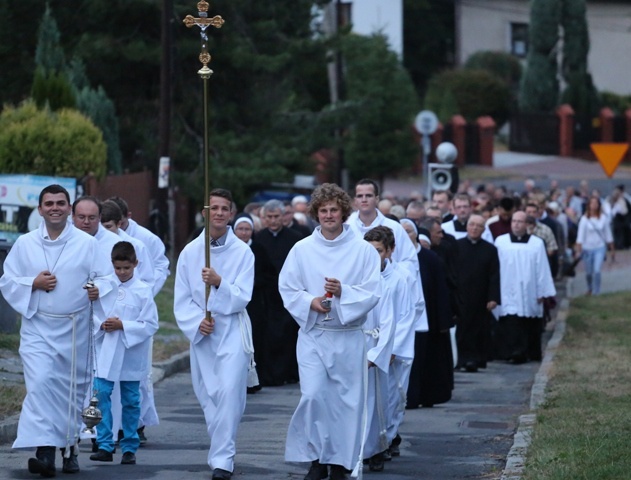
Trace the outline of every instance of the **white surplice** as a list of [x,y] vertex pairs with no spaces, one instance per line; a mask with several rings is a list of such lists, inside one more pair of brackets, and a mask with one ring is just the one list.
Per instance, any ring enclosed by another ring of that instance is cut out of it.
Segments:
[[[211,444],[208,456],[208,464],[213,469],[233,470],[237,429],[245,408],[248,367],[252,351],[246,348],[248,319],[245,309],[251,298],[254,280],[254,257],[249,246],[234,235],[230,227],[224,245],[211,248],[211,265],[222,278],[219,288],[212,286],[207,306],[205,300],[206,287],[200,275],[205,262],[205,231],[184,248],[177,263],[174,297],[174,312],[178,325],[190,342],[190,358],[193,387],[204,413]],[[214,331],[206,337],[200,333],[199,328],[208,308],[215,320]]]
[[[298,242],[289,253],[279,276],[279,289],[285,307],[300,326],[297,347],[301,394],[301,399],[289,425],[284,459],[291,462],[308,462],[318,459],[321,463],[340,465],[352,470],[358,460],[362,439],[362,422],[364,411],[364,378],[367,366],[364,334],[361,329],[367,318],[367,314],[377,303],[380,296],[380,258],[373,246],[357,237],[345,224],[342,233],[332,241],[323,237],[320,226],[316,228],[312,235]],[[338,279],[342,285],[341,297],[333,296],[330,315],[334,320],[324,321],[325,315],[310,309],[312,300],[324,294],[325,277]]]
[[[123,283],[119,281],[118,286],[117,300],[113,308],[105,318],[96,320],[95,331],[97,357],[96,368],[96,376],[113,382],[124,381],[140,381],[146,378],[146,372],[149,367],[148,357],[151,346],[150,340],[158,328],[158,314],[151,287],[135,276]],[[118,317],[123,325],[123,329],[107,333],[100,328],[102,323],[109,317]]]
[[[89,394],[90,375],[88,359],[90,303],[84,285],[91,278],[99,290],[99,299],[93,303],[94,314],[102,315],[113,307],[117,291],[110,262],[103,259],[96,239],[68,223],[57,239],[51,241],[43,221],[38,229],[23,235],[16,240],[4,263],[4,274],[0,280],[0,289],[6,300],[22,317],[20,336],[20,350],[27,393],[23,403],[14,448],[30,448],[40,446],[71,447],[78,438],[84,397]],[[46,269],[57,277],[57,286],[49,292],[32,289],[35,277]],[[72,387],[76,380],[76,395]]]
[[403,265],[409,270],[411,274],[420,278],[418,259],[414,246],[407,233],[401,224],[384,216],[380,211],[376,209],[376,219],[369,225],[364,225],[359,216],[359,212],[353,212],[347,221],[352,230],[362,240],[366,232],[378,226],[385,226],[390,228],[393,232],[395,239],[395,248],[391,256],[392,261]]
[[130,217],[128,220],[128,226],[124,232],[132,237],[142,241],[148,250],[154,270],[154,280],[151,284],[154,296],[160,291],[170,273],[169,268],[169,261],[165,254],[165,246],[160,238],[147,229],[141,226]]
[[[387,260],[386,266],[382,272],[381,297],[377,306],[370,311],[366,322],[363,327],[365,334],[367,353],[367,359],[376,365],[368,369],[368,383],[366,407],[367,411],[367,424],[364,445],[363,457],[368,458],[387,449],[390,441],[387,437],[388,415],[388,376],[396,326],[396,313],[398,309],[394,302],[399,301],[397,290],[401,287],[397,284],[402,279],[395,270],[393,264]],[[412,309],[411,302],[407,299],[408,309]],[[404,281],[402,286],[406,288]]]
[[403,418],[407,391],[412,364],[414,357],[415,331],[428,331],[427,315],[425,309],[425,301],[420,276],[413,278],[409,271],[397,263],[392,263],[393,271],[386,279],[390,284],[396,285],[393,294],[396,324],[393,346],[394,361],[390,366],[387,379],[388,385],[387,430],[388,445],[396,435]]
[[549,265],[543,240],[531,234],[527,243],[511,242],[511,234],[505,234],[500,236],[495,240],[500,264],[501,294],[501,305],[497,306],[493,313],[500,317],[506,315],[516,315],[522,317],[543,317],[543,303],[537,303],[537,299],[556,296],[556,292]]

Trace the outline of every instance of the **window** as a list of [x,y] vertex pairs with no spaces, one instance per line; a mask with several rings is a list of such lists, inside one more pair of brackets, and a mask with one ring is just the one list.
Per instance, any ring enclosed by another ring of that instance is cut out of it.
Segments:
[[528,51],[528,24],[522,23],[510,23],[510,53],[520,58],[525,58]]

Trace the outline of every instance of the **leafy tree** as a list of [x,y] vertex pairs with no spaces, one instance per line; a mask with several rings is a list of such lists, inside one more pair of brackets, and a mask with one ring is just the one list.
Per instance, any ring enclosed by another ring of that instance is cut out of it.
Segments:
[[101,178],[105,172],[106,158],[106,147],[99,129],[88,119],[75,110],[63,109],[53,113],[50,109],[38,109],[34,102],[27,101],[17,108],[6,106],[0,115],[0,170],[6,173],[39,174],[44,175],[74,177],[78,178],[90,173]]
[[383,180],[385,174],[410,166],[418,150],[410,131],[410,126],[419,106],[416,94],[409,76],[399,62],[395,53],[388,49],[386,37],[377,34],[369,37],[349,35],[343,40],[342,47],[345,63],[345,75],[347,100],[357,106],[357,114],[344,140],[346,164],[349,168],[352,177],[358,179],[364,176],[372,176]]
[[559,85],[557,77],[557,62],[555,49],[558,41],[558,30],[561,14],[561,0],[531,0],[529,35],[529,51],[527,57],[527,66],[523,76],[520,88],[519,101],[520,110],[526,112],[546,112],[551,111],[557,106],[559,97]]

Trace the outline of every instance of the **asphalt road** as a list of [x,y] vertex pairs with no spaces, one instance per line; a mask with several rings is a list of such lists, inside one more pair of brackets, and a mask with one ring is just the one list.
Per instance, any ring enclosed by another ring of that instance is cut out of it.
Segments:
[[[429,409],[408,410],[400,432],[403,438],[401,456],[386,464],[385,471],[380,473],[365,471],[365,478],[388,480],[499,478],[512,443],[518,417],[528,410],[531,386],[539,363],[530,363],[516,366],[501,362],[490,362],[488,369],[475,373],[456,373],[456,384],[452,401]],[[113,463],[98,463],[90,461],[87,445],[83,445],[79,459],[81,473],[70,476],[58,473],[57,478],[101,480],[151,479],[156,480],[209,479],[212,473],[206,463],[208,443],[203,415],[192,390],[189,373],[185,372],[166,379],[155,385],[155,397],[162,424],[147,429],[148,445],[138,450],[136,466],[120,465],[120,453],[115,454]],[[246,480],[263,479],[303,479],[307,466],[284,463],[284,450],[287,425],[299,398],[298,385],[262,389],[256,395],[250,395],[238,436],[236,464],[233,478]],[[27,473],[26,464],[32,452],[14,451],[6,444],[0,446],[0,479],[41,478]]]

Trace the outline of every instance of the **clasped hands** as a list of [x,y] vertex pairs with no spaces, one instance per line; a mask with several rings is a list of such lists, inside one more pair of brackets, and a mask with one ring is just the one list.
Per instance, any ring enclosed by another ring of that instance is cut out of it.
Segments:
[[[56,276],[47,270],[46,270],[39,273],[35,278],[33,282],[32,290],[42,290],[48,293],[56,288],[57,280]],[[98,300],[99,296],[99,292],[98,287],[94,286],[84,286],[84,288],[87,292],[89,301],[94,301]]]

